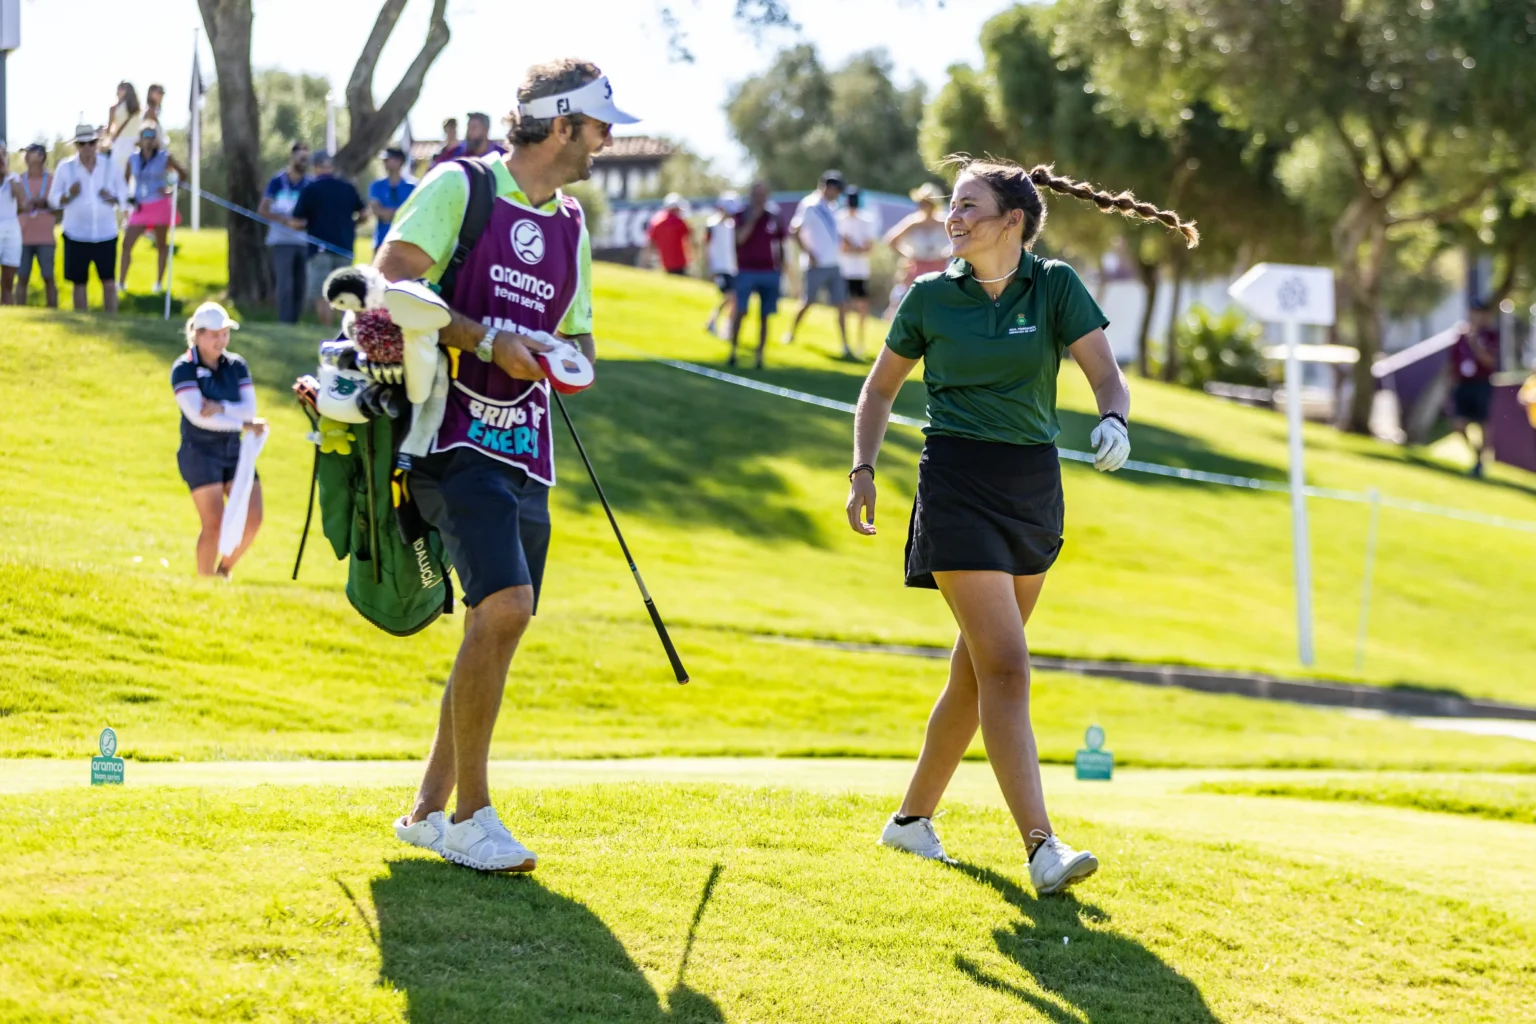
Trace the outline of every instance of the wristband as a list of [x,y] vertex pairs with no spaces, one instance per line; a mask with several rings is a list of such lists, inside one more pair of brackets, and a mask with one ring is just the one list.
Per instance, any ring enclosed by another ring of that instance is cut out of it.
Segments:
[[1101,414],[1100,422],[1106,419],[1112,419],[1117,420],[1128,432],[1128,423],[1124,415],[1112,410]]
[[851,482],[856,474],[863,470],[869,470],[872,482],[875,478],[875,469],[873,465],[866,463],[855,466],[847,476]]

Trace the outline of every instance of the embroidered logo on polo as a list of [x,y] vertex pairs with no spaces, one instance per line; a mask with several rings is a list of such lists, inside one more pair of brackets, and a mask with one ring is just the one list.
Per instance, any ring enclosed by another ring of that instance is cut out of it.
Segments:
[[535,221],[525,219],[517,222],[511,229],[511,241],[514,252],[522,261],[530,265],[539,263],[543,259],[545,252],[545,239],[541,228]]
[[1007,332],[1010,336],[1033,333],[1037,330],[1036,325],[1029,324],[1028,319],[1024,314],[1017,314],[1015,321],[1015,326],[1009,328]]

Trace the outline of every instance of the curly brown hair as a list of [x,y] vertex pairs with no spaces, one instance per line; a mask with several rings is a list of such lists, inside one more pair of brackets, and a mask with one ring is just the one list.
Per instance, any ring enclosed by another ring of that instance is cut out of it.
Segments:
[[1037,165],[1029,169],[1011,160],[988,156],[976,158],[967,153],[955,153],[946,157],[939,165],[977,178],[993,193],[1003,211],[1018,209],[1024,212],[1023,244],[1026,249],[1032,248],[1045,224],[1047,209],[1039,190],[1043,188],[1094,203],[1102,212],[1116,212],[1124,216],[1157,222],[1181,234],[1189,248],[1197,247],[1200,237],[1194,221],[1184,221],[1178,213],[1138,199],[1128,190],[1115,194],[1055,173],[1052,165]]
[[[601,70],[591,62],[573,58],[563,58],[530,67],[517,91],[518,104],[580,88],[602,76]],[[538,119],[522,117],[518,108],[513,108],[503,120],[508,129],[507,140],[512,146],[536,144],[545,140],[553,129],[555,118]],[[581,114],[568,115],[574,127],[579,127],[585,120]]]

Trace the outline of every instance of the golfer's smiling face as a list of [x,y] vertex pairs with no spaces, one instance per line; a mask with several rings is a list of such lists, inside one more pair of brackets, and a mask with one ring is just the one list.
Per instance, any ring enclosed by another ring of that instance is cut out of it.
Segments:
[[199,329],[196,335],[196,342],[200,353],[205,360],[215,362],[224,353],[228,346],[230,338],[230,328],[226,327],[217,330]]
[[962,175],[955,185],[945,226],[951,241],[951,256],[971,259],[975,254],[988,251],[1000,244],[1006,231],[1022,219],[1022,211],[1001,212],[995,193],[983,182],[973,176]]

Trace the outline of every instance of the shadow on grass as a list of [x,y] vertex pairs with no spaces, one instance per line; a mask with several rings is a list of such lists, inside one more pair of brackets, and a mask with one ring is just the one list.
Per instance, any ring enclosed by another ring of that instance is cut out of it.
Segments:
[[[1399,453],[1362,450],[1355,453],[1367,458],[1429,470],[1439,474],[1478,484],[1505,489],[1526,496],[1536,497],[1536,485],[1505,479],[1486,476],[1474,480],[1470,475],[1470,453],[1468,453],[1468,465],[1466,469],[1450,466],[1424,453],[1422,449],[1405,448]],[[1499,465],[1503,468],[1512,470],[1516,468]]]
[[1015,998],[1057,1024],[1110,1024],[1114,1022],[1177,1022],[1181,1024],[1216,1024],[1217,1020],[1195,985],[1137,941],[1097,928],[1086,928],[1084,921],[1107,923],[1110,915],[1069,895],[1037,898],[1006,877],[984,867],[962,862],[957,869],[995,890],[1024,916],[1024,920],[993,932],[999,951],[1030,975],[1046,995],[1038,994],[991,973],[965,956],[956,956],[956,967],[975,982]]
[[[547,890],[532,876],[487,875],[424,858],[391,861],[388,874],[372,881],[372,899],[377,915],[382,981],[406,993],[407,1019],[416,1024],[444,1021],[491,1021],[536,1024],[723,1024],[723,1013],[710,998],[687,987],[680,967],[676,984],[668,994],[666,1008],[621,943],[594,913],[574,900]],[[696,926],[717,874],[712,875],[694,922]]]

